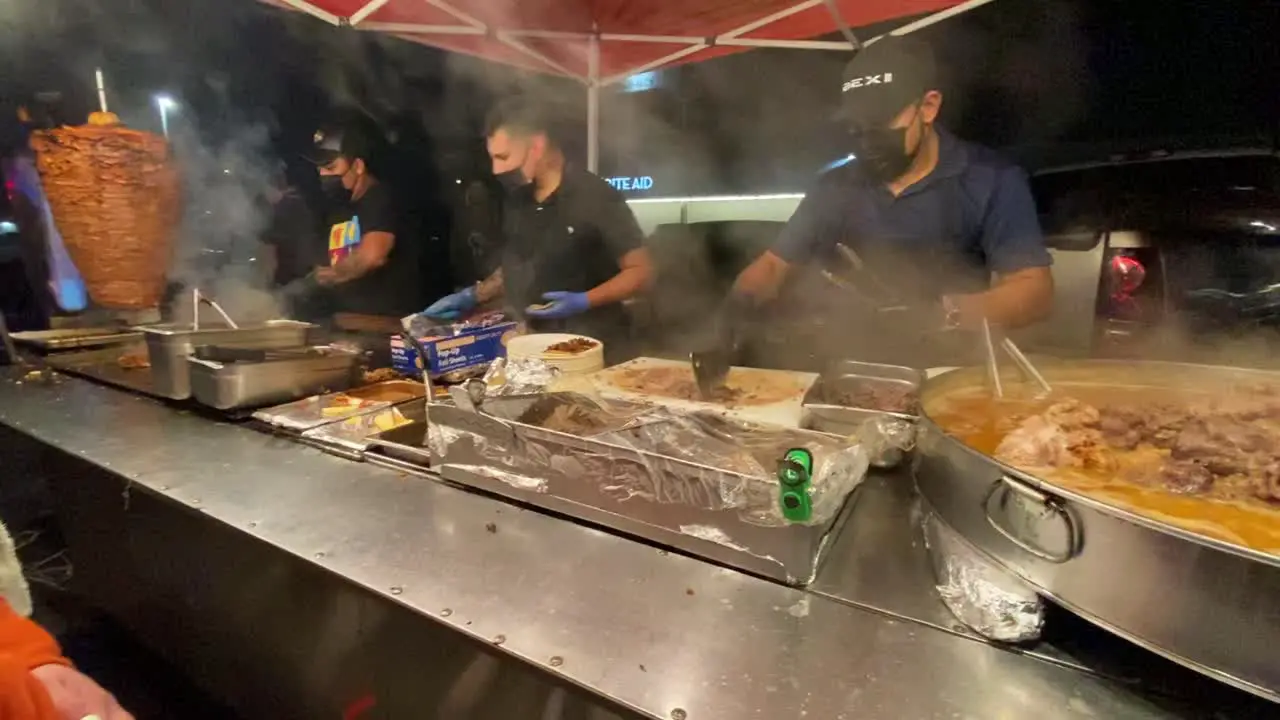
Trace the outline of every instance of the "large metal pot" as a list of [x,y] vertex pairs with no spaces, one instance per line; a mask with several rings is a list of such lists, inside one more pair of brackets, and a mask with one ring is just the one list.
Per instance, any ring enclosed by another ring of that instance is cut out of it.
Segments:
[[[1070,610],[1115,633],[1186,666],[1276,702],[1280,702],[1280,557],[1217,540],[1106,504],[1004,464],[943,433],[930,416],[948,394],[983,385],[983,368],[950,371],[927,381],[922,391],[923,414],[915,464],[917,483],[922,494],[944,520],[1000,564]],[[1280,373],[1156,362],[1056,361],[1037,364],[1051,384],[1201,387],[1236,382],[1280,383]]]

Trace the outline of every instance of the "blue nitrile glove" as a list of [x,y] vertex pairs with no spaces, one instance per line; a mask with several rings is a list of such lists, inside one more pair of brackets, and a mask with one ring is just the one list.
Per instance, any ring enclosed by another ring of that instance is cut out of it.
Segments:
[[529,317],[541,319],[561,319],[578,315],[588,310],[590,306],[586,292],[575,292],[555,291],[542,294],[542,298],[547,301],[549,305],[540,305],[530,306],[526,311]]
[[473,285],[465,289],[443,297],[428,307],[421,313],[427,317],[448,320],[458,319],[461,315],[475,308],[477,304],[476,290]]

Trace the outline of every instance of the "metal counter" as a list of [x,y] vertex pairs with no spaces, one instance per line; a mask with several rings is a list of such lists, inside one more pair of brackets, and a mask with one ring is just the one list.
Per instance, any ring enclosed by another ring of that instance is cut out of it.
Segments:
[[[83,590],[132,622],[148,641],[252,717],[334,717],[359,692],[383,698],[374,717],[567,717],[565,695],[603,699],[580,716],[599,718],[621,714],[680,720],[767,718],[1157,718],[1185,716],[1175,703],[1059,661],[1004,650],[908,617],[927,616],[949,628],[933,595],[920,596],[917,568],[882,568],[884,583],[870,582],[864,535],[877,527],[853,517],[815,593],[793,589],[430,480],[335,458],[285,440],[177,410],[161,403],[63,376],[52,383],[14,382],[22,373],[9,370],[0,394],[0,454],[24,443],[41,445]],[[485,714],[459,705],[459,696],[478,695],[510,666],[520,666],[521,682],[548,686],[545,705]],[[424,664],[385,663],[353,680],[327,664],[325,659],[391,656]],[[328,630],[336,617],[358,629],[337,638]],[[397,612],[406,631],[392,633],[379,620]],[[295,575],[322,590],[298,590]]]

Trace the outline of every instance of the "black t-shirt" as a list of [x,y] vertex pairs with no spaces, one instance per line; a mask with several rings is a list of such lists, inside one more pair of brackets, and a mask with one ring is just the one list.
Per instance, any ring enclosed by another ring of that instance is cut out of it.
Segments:
[[[529,305],[543,303],[542,294],[554,291],[586,292],[617,275],[621,257],[642,246],[643,234],[625,199],[616,189],[594,174],[570,167],[566,169],[559,188],[539,204],[534,198],[531,185],[507,196],[503,209],[504,247],[502,261],[506,302],[520,316]],[[629,315],[617,304],[593,309],[576,317],[560,321],[530,321],[535,330],[579,333],[617,344],[630,338]]]
[[328,260],[331,265],[352,253],[368,233],[385,232],[395,235],[395,243],[385,264],[362,277],[335,287],[336,311],[341,312],[399,317],[421,310],[424,304],[418,285],[418,250],[413,237],[405,233],[390,188],[379,183],[372,186],[358,199],[341,209],[332,209],[328,214]]

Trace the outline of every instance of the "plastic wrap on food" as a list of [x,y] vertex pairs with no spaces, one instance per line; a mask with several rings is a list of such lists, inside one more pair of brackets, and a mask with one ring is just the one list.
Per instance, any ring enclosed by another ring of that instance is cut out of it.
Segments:
[[862,423],[858,431],[857,437],[876,466],[895,466],[904,454],[914,449],[917,435],[917,422],[913,419],[890,414],[881,414],[869,418]]
[[[432,421],[432,452],[453,465],[453,458],[471,459],[470,463],[496,465],[525,477],[569,476],[598,478],[604,493],[618,500],[642,499],[662,504],[680,504],[712,511],[734,510],[745,523],[774,527],[790,524],[821,525],[834,518],[848,496],[865,477],[869,463],[864,448],[847,440],[809,431],[750,425],[707,414],[681,415],[664,408],[635,403],[596,399],[574,393],[552,393],[541,396],[487,400],[484,410],[494,416],[484,421],[510,424],[466,429]],[[789,519],[782,512],[778,462],[795,447],[807,450],[813,458],[812,476],[806,490],[811,510],[805,518]],[[573,438],[589,438],[592,442],[572,442]]]
[[518,489],[545,493],[548,481],[546,475],[551,466],[553,451],[538,442],[521,442],[518,447],[505,446],[481,434],[433,422],[428,422],[427,443],[433,457],[461,458],[448,463],[451,468],[498,480]]
[[987,639],[1003,642],[1025,642],[1039,638],[1044,619],[1044,604],[1039,595],[1022,581],[984,557],[933,513],[925,511],[922,518],[924,536],[934,570],[939,595],[952,614],[966,626]]
[[486,387],[486,397],[502,397],[516,395],[528,395],[543,392],[560,377],[561,370],[537,358],[503,358],[493,360],[483,377]]

